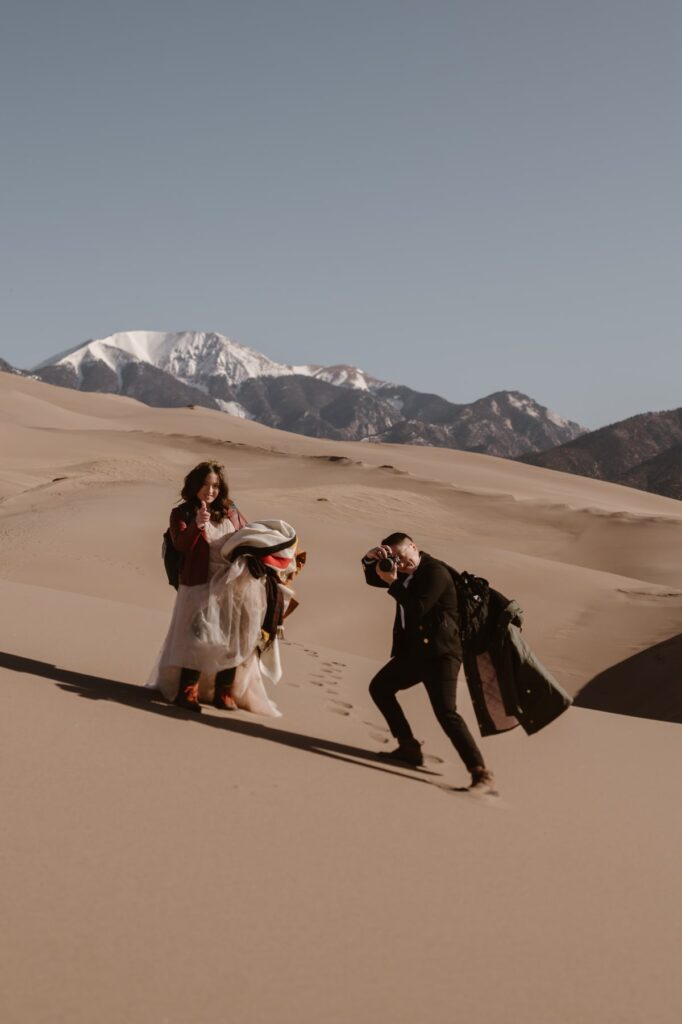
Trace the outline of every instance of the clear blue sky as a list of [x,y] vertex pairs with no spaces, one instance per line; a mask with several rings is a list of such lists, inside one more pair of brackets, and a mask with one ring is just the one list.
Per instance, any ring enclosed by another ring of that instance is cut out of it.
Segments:
[[91,337],[132,329],[217,330],[284,362],[353,363],[381,377],[467,402],[499,389],[517,389],[590,427],[640,412],[682,405],[682,130],[682,5],[676,0],[450,0],[105,0],[3,0],[0,27],[1,158],[0,217],[0,355],[22,368]]

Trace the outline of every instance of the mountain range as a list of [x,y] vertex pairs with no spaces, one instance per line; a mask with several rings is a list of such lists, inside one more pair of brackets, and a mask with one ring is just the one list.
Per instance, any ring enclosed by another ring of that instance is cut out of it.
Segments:
[[29,372],[45,382],[82,390],[123,394],[154,406],[198,405],[221,410],[285,430],[328,439],[395,442],[456,448],[511,458],[557,445],[580,435],[584,430],[519,392],[502,391],[468,404],[455,404],[443,398],[374,378],[354,366],[285,365],[219,334],[198,332],[177,333],[134,331],[87,342],[40,363]]
[[153,407],[203,406],[253,420],[280,429],[322,438],[444,447],[499,456],[560,471],[602,479],[682,499],[682,409],[642,414],[590,432],[517,391],[500,391],[466,404],[455,404],[442,397],[380,380],[351,365],[282,364],[225,336],[210,332],[170,332],[130,331],[86,342],[41,362],[31,370],[18,370],[0,358],[0,370],[29,375],[52,384],[81,390],[127,395]]

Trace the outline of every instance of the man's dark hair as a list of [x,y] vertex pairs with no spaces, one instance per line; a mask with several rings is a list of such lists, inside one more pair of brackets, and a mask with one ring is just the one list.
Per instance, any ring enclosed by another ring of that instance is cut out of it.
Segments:
[[401,543],[404,541],[409,541],[414,543],[412,538],[404,532],[394,532],[380,542],[381,544],[387,546],[393,546]]

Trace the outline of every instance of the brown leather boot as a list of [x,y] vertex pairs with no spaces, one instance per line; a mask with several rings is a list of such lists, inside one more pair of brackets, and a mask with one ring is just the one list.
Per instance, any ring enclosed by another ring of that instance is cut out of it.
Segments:
[[472,770],[472,780],[470,786],[468,787],[470,791],[476,794],[498,796],[499,794],[492,771],[482,766],[478,766]]
[[216,693],[214,699],[214,706],[220,710],[231,711],[238,710],[238,706],[231,694],[229,688],[220,687],[220,689],[216,688]]
[[422,744],[414,738],[403,738],[398,740],[398,747],[390,751],[381,751],[376,755],[383,760],[407,765],[413,767],[420,767],[423,763]]
[[197,713],[201,713],[202,709],[199,700],[199,673],[191,670],[183,669],[182,672],[179,690],[174,702],[175,705],[184,709]]
[[238,706],[231,693],[231,687],[235,674],[235,669],[223,670],[217,674],[215,682],[215,690],[213,703],[216,708],[227,711],[233,711],[238,710]]

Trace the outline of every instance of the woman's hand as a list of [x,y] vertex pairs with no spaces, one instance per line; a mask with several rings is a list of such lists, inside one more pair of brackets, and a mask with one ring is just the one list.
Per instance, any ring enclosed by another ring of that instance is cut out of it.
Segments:
[[206,502],[202,500],[201,505],[196,514],[196,524],[199,530],[203,530],[210,520],[210,514],[207,507]]

